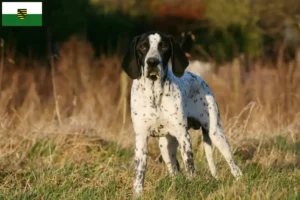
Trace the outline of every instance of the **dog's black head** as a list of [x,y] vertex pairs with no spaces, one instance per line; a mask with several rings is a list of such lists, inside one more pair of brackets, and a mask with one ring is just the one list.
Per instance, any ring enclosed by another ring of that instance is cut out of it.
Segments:
[[189,55],[191,52],[195,43],[195,35],[193,33],[189,31],[190,32],[183,32],[181,35],[181,47],[184,52]]
[[131,43],[131,45],[124,57],[122,64],[122,67],[129,77],[133,79],[139,79],[142,75],[154,81],[162,78],[166,76],[168,65],[169,60],[171,57],[172,65],[172,70],[175,76],[180,77],[184,74],[184,70],[185,70],[189,63],[187,58],[177,42],[176,43],[173,37],[159,32],[148,32],[138,36],[136,36]]

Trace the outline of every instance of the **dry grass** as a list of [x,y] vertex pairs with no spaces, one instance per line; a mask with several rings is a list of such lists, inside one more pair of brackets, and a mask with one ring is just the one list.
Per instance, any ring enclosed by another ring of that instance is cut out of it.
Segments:
[[[91,46],[86,42],[73,37],[61,48],[59,60],[51,65],[27,59],[15,59],[12,52],[5,52],[5,57],[1,56],[1,65],[0,124],[0,198],[14,199],[18,198],[33,199],[84,199],[88,198],[113,199],[130,199],[133,172],[131,167],[133,154],[132,147],[134,140],[129,111],[129,94],[131,82],[120,68],[120,57],[116,56],[94,58]],[[221,68],[217,74],[209,74],[204,77],[214,92],[221,112],[222,123],[240,165],[247,177],[236,186],[228,175],[228,169],[221,156],[216,152],[222,183],[213,181],[208,172],[201,144],[201,137],[199,133],[192,131],[196,163],[201,178],[194,183],[189,182],[180,176],[174,183],[168,177],[164,165],[155,162],[155,158],[159,154],[156,141],[151,138],[149,167],[146,183],[146,198],[184,199],[189,196],[191,200],[196,196],[211,199],[219,198],[232,199],[238,198],[255,199],[272,199],[299,198],[299,187],[295,183],[299,181],[300,151],[300,103],[300,65],[294,62],[275,67],[257,62],[254,70],[242,77],[243,66],[237,60]],[[184,194],[189,184],[191,188],[190,194]]]

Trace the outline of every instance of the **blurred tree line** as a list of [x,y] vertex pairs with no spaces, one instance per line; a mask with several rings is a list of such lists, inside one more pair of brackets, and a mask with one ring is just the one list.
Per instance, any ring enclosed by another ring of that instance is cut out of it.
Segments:
[[130,41],[134,36],[149,30],[160,30],[174,35],[179,39],[181,31],[192,31],[196,36],[196,51],[202,59],[213,59],[218,62],[227,61],[242,53],[251,58],[266,57],[275,58],[281,46],[291,49],[287,53],[287,58],[292,58],[294,50],[298,45],[300,40],[300,5],[291,0],[203,0],[152,0],[146,1],[132,0],[43,0],[43,27],[1,27],[1,36],[5,41],[6,49],[15,49],[17,54],[37,58],[42,58],[56,52],[60,44],[73,35],[79,35],[91,42],[96,51],[96,55],[116,53],[122,54]]

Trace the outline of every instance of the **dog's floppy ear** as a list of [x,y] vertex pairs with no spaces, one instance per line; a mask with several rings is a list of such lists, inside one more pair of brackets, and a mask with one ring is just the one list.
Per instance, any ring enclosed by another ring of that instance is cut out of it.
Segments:
[[186,68],[189,64],[189,62],[187,58],[178,43],[176,43],[173,37],[174,36],[169,36],[169,40],[170,40],[172,55],[171,53],[172,65],[172,69],[173,73],[176,77],[180,77],[183,75]]
[[138,57],[137,58],[136,46],[139,40],[140,36],[136,36],[131,43],[131,44],[124,57],[122,63],[122,68],[131,79],[136,79],[140,77],[141,73]]

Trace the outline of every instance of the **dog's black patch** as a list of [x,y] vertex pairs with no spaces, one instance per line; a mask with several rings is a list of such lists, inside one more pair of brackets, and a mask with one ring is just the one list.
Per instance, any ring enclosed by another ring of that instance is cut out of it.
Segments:
[[191,127],[192,128],[195,130],[199,130],[201,127],[201,123],[197,120],[195,118],[189,117],[187,118],[188,126],[188,131]]

